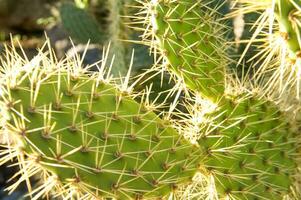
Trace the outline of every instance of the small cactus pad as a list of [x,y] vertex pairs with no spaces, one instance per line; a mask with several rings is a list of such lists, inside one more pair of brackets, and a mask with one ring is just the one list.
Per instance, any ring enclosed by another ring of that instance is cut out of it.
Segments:
[[155,4],[155,10],[153,13],[155,24],[154,23],[155,34],[159,41],[160,48],[168,61],[168,65],[173,72],[184,79],[186,85],[191,89],[201,94],[205,97],[215,101],[224,93],[224,76],[226,61],[223,51],[225,50],[225,45],[220,37],[224,27],[216,21],[214,21],[214,11],[206,8],[205,2],[193,0],[183,0],[179,1],[165,0]]
[[221,103],[220,109],[209,116],[214,119],[211,125],[206,125],[204,129],[207,133],[202,135],[198,142],[206,153],[206,157],[203,161],[210,174],[214,177],[215,184],[220,197],[230,197],[230,199],[247,200],[253,200],[262,199],[277,200],[281,199],[290,192],[290,188],[293,184],[293,174],[295,174],[296,166],[295,158],[297,154],[297,138],[289,123],[286,123],[284,116],[273,103],[248,96],[243,95],[239,97],[226,97]]
[[[77,194],[83,193],[82,199],[88,194],[96,198],[107,197],[119,199],[158,199],[172,192],[178,185],[189,182],[197,171],[200,158],[200,149],[182,138],[172,126],[167,121],[161,119],[146,107],[136,102],[129,93],[123,92],[113,85],[100,78],[100,72],[87,75],[87,71],[74,67],[71,62],[66,63],[66,67],[55,67],[56,62],[45,66],[42,61],[41,66],[26,66],[18,68],[13,77],[9,76],[14,73],[5,74],[4,83],[1,87],[5,94],[1,99],[1,104],[7,107],[11,119],[5,124],[6,130],[19,144],[19,151],[29,157],[35,157],[35,167],[39,165],[50,174],[55,175],[63,187],[57,194],[69,193],[68,188],[76,188]],[[24,173],[31,174],[30,169],[23,169]],[[20,165],[29,161],[20,161]]]
[[69,3],[63,3],[60,8],[60,15],[62,23],[67,32],[71,37],[77,41],[82,43],[86,43],[90,40],[91,43],[100,43],[104,42],[106,38],[104,30],[101,30],[101,26],[98,23],[95,18],[85,10],[77,7],[73,4]]

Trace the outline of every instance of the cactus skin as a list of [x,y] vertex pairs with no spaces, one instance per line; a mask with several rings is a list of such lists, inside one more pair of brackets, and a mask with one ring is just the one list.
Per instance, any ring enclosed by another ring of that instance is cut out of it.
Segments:
[[77,7],[73,4],[69,3],[63,3],[60,8],[60,15],[63,26],[71,37],[81,43],[86,43],[90,40],[91,43],[102,43],[107,39],[106,37],[105,30],[102,30],[102,27],[99,26],[97,22],[93,17],[92,15],[91,15],[83,9]]
[[260,99],[256,95],[246,94],[242,94],[239,96],[229,96],[224,98],[220,105],[219,110],[213,112],[207,115],[208,118],[215,118],[212,124],[206,124],[204,130],[206,130],[198,141],[199,144],[207,154],[204,160],[204,164],[214,178],[216,187],[220,197],[229,197],[240,200],[271,199],[281,199],[290,192],[290,188],[294,181],[293,176],[296,172],[297,141],[297,137],[290,124],[286,122],[284,113],[280,112],[274,103]]
[[29,157],[36,157],[35,161],[45,170],[56,176],[65,187],[78,185],[78,190],[83,193],[88,193],[95,197],[113,197],[118,199],[153,198],[161,198],[168,194],[179,184],[184,184],[190,181],[198,169],[201,154],[199,148],[182,138],[165,120],[161,120],[158,116],[133,100],[128,93],[122,92],[114,86],[100,79],[97,73],[87,76],[85,72],[77,73],[68,61],[67,68],[60,67],[52,69],[42,66],[29,69],[19,68],[17,74],[18,84],[10,78],[4,80],[7,84],[2,85],[2,90],[7,94],[1,98],[1,105],[6,105],[11,119],[5,124],[6,130],[15,137],[17,143],[22,143],[19,147],[23,153]]
[[163,54],[168,61],[168,68],[179,76],[183,78],[187,87],[196,92],[200,92],[202,96],[210,99],[216,101],[221,97],[224,92],[225,87],[224,84],[225,80],[224,79],[226,60],[221,50],[225,50],[224,45],[219,37],[222,30],[223,26],[216,23],[204,5],[198,1],[190,0],[186,0],[182,1],[161,1],[157,4],[155,4],[155,10],[153,14],[155,18],[155,24],[152,26],[156,27],[155,34],[159,41]]

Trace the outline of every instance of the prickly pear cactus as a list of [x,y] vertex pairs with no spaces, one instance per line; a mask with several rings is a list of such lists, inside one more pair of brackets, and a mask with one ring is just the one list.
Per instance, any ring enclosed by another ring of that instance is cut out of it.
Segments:
[[215,23],[213,18],[203,4],[198,1],[185,0],[183,1],[161,1],[161,3],[154,3],[152,6],[154,10],[153,14],[154,20],[153,19],[154,34],[158,39],[159,45],[163,55],[165,56],[168,67],[176,74],[184,79],[186,85],[191,89],[202,94],[204,97],[209,98],[215,101],[223,94],[225,87],[224,82],[225,66],[228,60],[224,56],[225,47],[222,39],[219,38],[220,32],[224,27],[218,23]]
[[202,133],[198,142],[200,146],[206,154],[204,161],[205,166],[209,172],[214,178],[217,190],[221,198],[242,199],[281,199],[290,193],[290,188],[294,183],[294,179],[293,174],[296,174],[297,164],[295,158],[297,154],[297,145],[296,141],[297,135],[285,118],[285,113],[281,112],[277,106],[273,103],[259,98],[253,95],[242,94],[238,96],[227,96],[220,104],[219,109],[204,116],[210,123],[205,123],[202,128]]
[[[43,57],[43,63],[29,66],[6,66],[2,81],[1,89],[4,93],[1,98],[1,109],[6,109],[11,119],[4,124],[4,130],[9,136],[14,138],[15,149],[20,165],[26,165],[22,179],[43,170],[47,175],[43,190],[54,189],[47,185],[49,181],[55,179],[56,184],[52,187],[63,186],[56,192],[66,195],[76,188],[79,196],[95,198],[108,197],[122,199],[161,198],[177,188],[177,185],[189,182],[197,171],[201,154],[199,148],[184,140],[167,121],[161,119],[145,106],[135,102],[127,91],[119,89],[107,81],[101,73],[95,73],[88,76],[86,71],[71,61],[64,63],[47,62]],[[42,193],[31,192],[34,198],[38,199]]]
[[[280,107],[279,102],[274,99],[250,80],[240,80],[234,74],[228,73],[227,65],[232,61],[228,55],[227,28],[218,11],[223,5],[212,7],[212,1],[202,0],[151,0],[136,2],[141,4],[141,11],[131,18],[137,19],[136,24],[145,24],[144,43],[150,44],[155,60],[153,73],[169,71],[176,85],[164,100],[176,96],[167,111],[158,107],[149,100],[150,93],[134,94],[132,90],[137,83],[150,81],[142,75],[132,81],[129,74],[119,81],[111,80],[105,58],[98,67],[99,72],[92,73],[81,66],[81,59],[77,57],[57,62],[54,55],[50,52],[40,51],[39,55],[30,62],[17,54],[14,48],[6,53],[1,65],[0,83],[1,87],[0,109],[3,113],[1,121],[1,136],[7,140],[6,150],[1,151],[0,164],[16,158],[20,167],[20,180],[7,188],[12,191],[24,180],[27,184],[31,199],[59,197],[63,199],[170,199],[197,199],[253,200],[264,199],[278,200],[299,199],[298,173],[300,156],[300,137],[298,132],[300,125],[289,106]],[[274,1],[274,13],[288,33],[293,30],[298,39],[298,31],[288,17],[300,5],[297,1]],[[182,196],[176,196],[178,186],[185,186],[195,179],[198,174],[209,183],[192,190],[180,189]],[[29,178],[38,174],[43,184],[35,188],[31,186]],[[295,41],[285,43],[295,54],[296,37],[289,37]],[[239,0],[240,3],[254,5],[253,1]],[[269,5],[271,1],[263,1],[259,7]],[[186,111],[180,111],[177,104],[184,106]],[[105,52],[104,57],[109,58],[109,52]]]
[[[152,14],[153,30],[151,31],[156,37],[155,43],[162,52],[162,56],[170,70],[181,78],[189,89],[202,95],[206,100],[216,105],[214,110],[201,115],[208,106],[203,104],[200,109],[194,108],[189,109],[195,113],[192,118],[192,129],[186,131],[191,133],[197,130],[199,137],[198,142],[204,153],[202,165],[212,177],[218,194],[218,198],[225,199],[281,199],[288,195],[293,185],[297,167],[295,156],[297,155],[298,137],[294,132],[293,127],[287,120],[287,115],[281,112],[279,108],[273,101],[267,100],[259,95],[248,92],[245,85],[235,83],[231,75],[226,75],[226,60],[220,50],[226,50],[218,37],[223,37],[224,32],[222,22],[216,22],[215,16],[218,15],[215,10],[211,10],[206,6],[205,1],[196,1],[184,0],[182,1],[153,1],[149,7]],[[201,117],[208,120],[197,123]]]

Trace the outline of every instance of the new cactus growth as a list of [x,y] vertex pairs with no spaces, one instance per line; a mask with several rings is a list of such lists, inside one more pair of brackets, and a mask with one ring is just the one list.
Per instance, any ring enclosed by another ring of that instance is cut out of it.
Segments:
[[296,1],[284,0],[277,0],[276,3],[275,11],[277,20],[279,21],[281,34],[282,34],[287,43],[288,49],[294,53],[300,53],[301,39],[301,29],[300,24],[298,21],[298,16],[300,16],[299,11],[300,13],[300,8],[301,4]]

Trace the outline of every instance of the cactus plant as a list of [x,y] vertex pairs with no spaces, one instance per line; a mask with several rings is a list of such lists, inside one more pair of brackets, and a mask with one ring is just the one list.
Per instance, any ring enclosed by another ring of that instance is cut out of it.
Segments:
[[275,105],[271,102],[260,99],[257,96],[246,93],[249,95],[244,94],[227,98],[221,102],[219,110],[209,114],[209,118],[215,118],[212,123],[204,126],[201,137],[198,142],[207,154],[204,160],[204,164],[214,178],[217,190],[223,198],[230,197],[234,199],[258,199],[259,197],[263,199],[280,199],[289,193],[294,180],[292,174],[296,174],[296,160],[293,159],[297,155],[296,142],[296,136],[295,132],[291,130],[291,126],[284,118],[284,116]]
[[[213,175],[220,198],[247,199],[280,199],[288,193],[293,182],[293,175],[297,168],[294,158],[297,154],[296,143],[298,137],[279,109],[274,103],[246,90],[246,85],[241,85],[242,89],[228,82],[233,79],[230,74],[226,83],[225,78],[226,69],[223,60],[225,56],[220,50],[228,51],[221,45],[217,45],[216,41],[221,42],[224,26],[216,23],[213,12],[199,1],[182,0],[184,1],[154,1],[149,5],[152,16],[150,20],[153,24],[153,29],[149,31],[158,39],[153,42],[162,52],[163,63],[181,79],[197,96],[199,92],[206,99],[216,104],[216,110],[205,114],[210,120],[204,123],[196,124],[192,127],[205,126],[200,130],[198,144],[203,148],[206,155],[203,161],[206,169]],[[196,116],[202,113],[202,109],[196,111]],[[288,172],[278,172],[279,167]],[[231,91],[225,91],[227,87],[231,87]],[[283,167],[278,165],[286,163]],[[284,152],[289,153],[284,156]],[[269,133],[273,130],[273,134]]]
[[[80,69],[74,62],[69,61],[59,64],[43,58],[43,65],[21,66],[17,68],[9,62],[5,69],[16,73],[13,77],[8,74],[3,80],[8,84],[2,85],[3,96],[1,97],[2,109],[6,108],[10,118],[2,127],[7,134],[13,134],[16,138],[14,142],[16,156],[26,172],[20,179],[26,179],[29,173],[36,173],[45,170],[45,185],[52,181],[63,184],[57,192],[66,195],[76,188],[81,191],[78,196],[90,195],[90,197],[113,197],[123,199],[148,197],[146,198],[156,198],[163,197],[179,184],[189,182],[197,170],[201,155],[200,149],[186,141],[173,127],[153,113],[148,107],[135,102],[126,90],[119,89],[104,79],[102,73],[95,73],[89,77],[84,69]],[[38,200],[41,193],[33,190],[31,194]],[[10,157],[11,149],[7,156]]]
[[[31,199],[39,199],[43,197],[60,197],[64,199],[166,199],[176,196],[178,187],[180,195],[184,195],[180,187],[191,183],[199,173],[208,180],[209,185],[200,188],[205,195],[195,198],[248,200],[265,199],[290,199],[298,195],[299,134],[300,126],[289,108],[282,109],[279,103],[272,98],[265,96],[266,92],[253,86],[246,81],[238,81],[235,76],[227,67],[232,61],[228,55],[227,30],[226,24],[217,11],[219,6],[211,8],[211,1],[201,0],[153,0],[145,2],[141,1],[142,9],[140,14],[146,27],[144,34],[144,42],[150,45],[156,59],[155,67],[160,67],[169,71],[179,87],[178,94],[168,112],[163,111],[147,99],[150,94],[136,94],[131,91],[140,78],[130,85],[130,74],[120,81],[111,79],[105,58],[98,68],[99,72],[90,72],[81,66],[81,59],[76,57],[58,62],[51,51],[40,50],[39,55],[30,62],[18,55],[14,49],[8,50],[1,64],[1,91],[0,108],[3,114],[1,135],[8,140],[6,147],[1,153],[0,164],[17,157],[21,170],[15,175],[21,178],[7,189],[13,191],[21,181],[26,181]],[[183,89],[186,102],[179,102],[186,107],[186,112],[179,112],[175,106]],[[29,178],[34,175],[40,176],[43,183],[36,188],[32,188]],[[106,59],[110,53],[104,52]]]
[[[204,96],[212,99],[216,101],[223,94],[225,87],[224,82],[225,66],[227,60],[223,52],[223,40],[219,39],[218,35],[222,26],[218,23],[213,23],[213,19],[210,17],[210,13],[204,13],[207,11],[202,11],[202,5],[198,3],[186,1],[170,3],[168,0],[167,3],[162,3],[157,5],[156,12],[154,13],[156,22],[156,37],[159,38],[161,49],[166,56],[171,70],[183,78],[188,87],[199,92]],[[195,10],[199,10],[201,12],[195,12]],[[192,6],[189,10],[188,6]],[[218,46],[221,48],[216,48]]]

